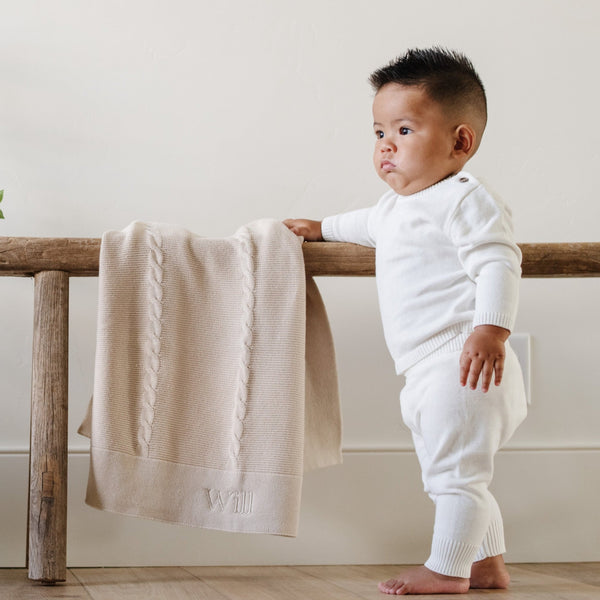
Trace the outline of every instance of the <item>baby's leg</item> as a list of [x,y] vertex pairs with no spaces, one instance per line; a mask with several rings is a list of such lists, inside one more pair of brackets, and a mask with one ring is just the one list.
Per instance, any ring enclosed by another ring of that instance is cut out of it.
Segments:
[[[425,566],[421,566],[404,570],[396,577],[379,583],[378,588],[383,593],[395,595],[418,594],[459,594],[466,593],[470,586],[469,579],[465,577],[459,577],[447,576],[431,570]],[[423,473],[429,469],[429,458],[422,439],[418,433],[413,430],[413,440]],[[403,412],[406,420],[406,411]]]
[[501,554],[474,562],[471,568],[470,579],[447,576],[434,572],[424,566],[407,569],[401,573],[398,577],[379,583],[378,588],[383,593],[395,595],[418,594],[462,594],[467,592],[469,588],[484,589],[506,589],[510,581],[510,577]]
[[[467,587],[471,576],[475,576],[474,585],[489,587],[505,587],[507,583],[502,562],[485,551],[480,557],[482,542],[491,536],[490,547],[504,550],[502,536],[494,540],[494,534],[502,529],[502,521],[495,501],[487,489],[492,477],[494,454],[525,415],[525,405],[517,397],[518,410],[509,398],[497,388],[485,394],[463,388],[458,384],[458,355],[449,354],[423,361],[424,367],[411,373],[402,396],[402,408],[404,419],[413,432],[417,453],[422,467],[425,489],[436,502],[436,516],[431,555],[425,565],[379,585],[382,592],[395,594],[416,593],[459,593]],[[481,558],[473,571],[471,565]],[[496,577],[488,577],[495,571]]]
[[506,568],[502,554],[490,557],[474,562],[471,568],[470,583],[470,587],[476,589],[506,589],[510,582],[510,576]]
[[[444,575],[431,570],[425,566],[404,569],[397,577],[379,583],[378,588],[383,593],[395,595],[418,594],[459,594],[466,593],[470,586],[469,577],[456,577]],[[413,440],[423,473],[429,469],[429,459],[422,438],[413,430]]]
[[501,513],[495,498],[490,494],[491,522],[471,569],[470,583],[471,588],[484,589],[505,589],[511,580],[505,565],[502,555],[505,551],[504,538]]

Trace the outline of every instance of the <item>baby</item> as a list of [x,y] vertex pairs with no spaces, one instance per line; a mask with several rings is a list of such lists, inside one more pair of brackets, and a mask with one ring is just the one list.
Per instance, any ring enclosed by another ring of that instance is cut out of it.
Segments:
[[502,518],[498,505],[488,488],[492,478],[494,456],[526,416],[526,402],[521,371],[516,356],[507,341],[515,321],[522,254],[513,239],[511,211],[462,168],[478,149],[487,121],[485,90],[470,61],[459,53],[438,48],[412,50],[371,75],[370,81],[376,93],[373,103],[375,144],[374,163],[378,175],[391,187],[373,207],[325,218],[322,222],[304,219],[285,220],[287,227],[305,240],[351,242],[376,248],[376,281],[386,341],[397,371],[407,379],[400,398],[402,417],[412,433],[426,491],[435,503],[435,521],[430,555],[424,566],[412,568],[378,586],[386,594],[466,593],[469,588],[506,588],[510,580],[502,555],[505,551]]

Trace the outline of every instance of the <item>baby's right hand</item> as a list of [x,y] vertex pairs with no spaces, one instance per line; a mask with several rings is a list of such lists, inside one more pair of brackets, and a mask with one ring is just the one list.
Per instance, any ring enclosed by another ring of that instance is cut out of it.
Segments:
[[294,233],[298,236],[302,236],[306,241],[323,241],[321,230],[321,222],[312,220],[302,219],[287,219],[282,222]]

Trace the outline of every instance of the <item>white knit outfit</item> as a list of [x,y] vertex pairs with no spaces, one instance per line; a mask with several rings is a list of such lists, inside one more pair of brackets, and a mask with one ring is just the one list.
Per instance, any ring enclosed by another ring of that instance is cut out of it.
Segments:
[[352,242],[376,248],[377,283],[384,334],[398,373],[407,376],[401,396],[402,417],[411,429],[426,489],[437,506],[431,554],[425,566],[444,575],[468,578],[473,561],[504,553],[502,519],[497,503],[488,490],[493,471],[493,455],[508,440],[527,412],[520,366],[509,344],[502,384],[485,393],[459,386],[459,357],[465,341],[476,325],[490,324],[513,330],[517,307],[521,253],[513,239],[511,213],[505,205],[493,198],[472,175],[462,172],[411,196],[401,196],[390,190],[373,207],[330,217],[321,222],[324,240]]

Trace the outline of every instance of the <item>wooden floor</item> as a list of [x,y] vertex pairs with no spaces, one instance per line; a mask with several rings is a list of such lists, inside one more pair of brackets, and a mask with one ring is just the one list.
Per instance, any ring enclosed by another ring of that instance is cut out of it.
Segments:
[[[365,566],[235,567],[94,568],[69,568],[67,582],[53,586],[44,586],[28,580],[26,569],[0,569],[0,600],[31,600],[57,598],[88,600],[349,600],[373,599],[382,600],[387,597],[376,590],[376,582],[394,576],[402,567],[369,565]],[[468,599],[521,600],[581,600],[600,599],[600,563],[563,563],[559,564],[521,564],[508,566],[513,580],[508,591],[470,591]],[[448,596],[429,596],[429,598],[448,598]]]

